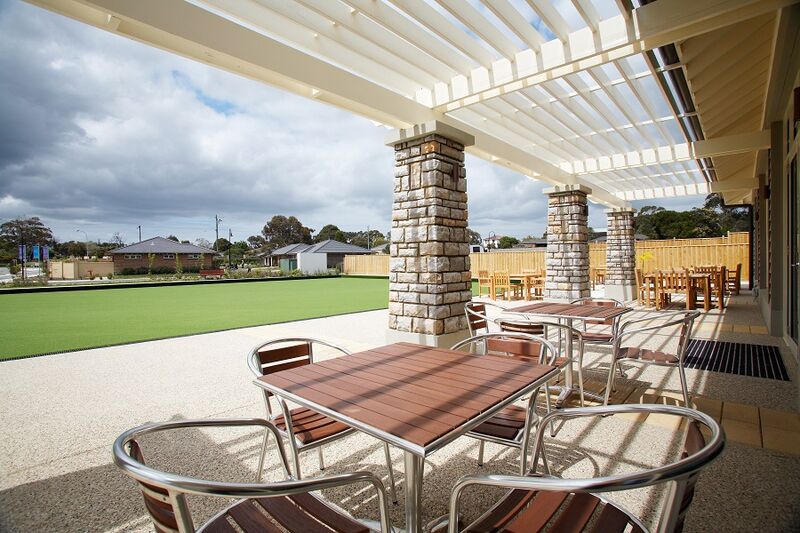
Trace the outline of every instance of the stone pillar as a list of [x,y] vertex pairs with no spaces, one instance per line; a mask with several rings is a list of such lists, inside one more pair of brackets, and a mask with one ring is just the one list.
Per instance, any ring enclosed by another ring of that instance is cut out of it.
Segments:
[[636,299],[635,251],[634,208],[617,208],[606,210],[607,222],[606,266],[605,285],[605,296],[624,302]]
[[563,185],[543,190],[549,196],[548,203],[545,299],[565,302],[590,295],[588,239],[588,214],[587,195],[591,193],[590,188],[580,185]]
[[435,346],[448,347],[468,335],[464,304],[472,299],[467,215],[466,175],[464,165],[464,147],[474,143],[474,137],[437,121],[394,132],[387,137],[386,144],[395,148],[395,171],[390,255],[389,329],[386,338],[390,342],[408,341]]

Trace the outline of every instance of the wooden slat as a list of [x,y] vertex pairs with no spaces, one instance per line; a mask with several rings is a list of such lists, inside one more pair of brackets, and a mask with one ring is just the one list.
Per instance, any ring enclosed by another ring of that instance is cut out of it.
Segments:
[[557,531],[565,533],[580,533],[585,527],[595,510],[600,500],[595,496],[585,493],[579,493],[574,495],[564,510],[559,516],[552,527],[553,531]]
[[423,446],[436,439],[439,435],[430,431],[387,417],[385,413],[378,413],[342,400],[337,397],[317,391],[286,379],[275,375],[259,378],[291,393],[296,391],[302,397],[312,402],[336,411],[346,416],[354,418],[385,432],[402,437],[410,442]]
[[259,352],[259,357],[262,365],[296,358],[309,355],[310,347],[306,342],[298,344],[282,347],[267,349]]
[[568,495],[568,493],[562,492],[538,492],[530,506],[525,509],[506,529],[505,531],[509,533],[527,533],[540,531],[549,521],[558,510]]
[[229,509],[227,514],[236,522],[239,527],[247,533],[262,531],[277,532],[281,530],[273,524],[259,511],[255,508],[252,500],[246,500]]
[[305,493],[288,496],[289,498],[311,515],[336,531],[342,533],[369,533],[369,528],[343,515],[322,502],[311,494]]
[[[603,509],[593,527],[592,533],[610,533],[623,532],[630,521],[629,517],[622,511],[612,505],[606,504]],[[633,524],[633,531],[638,531],[638,528]]]
[[[238,533],[238,530],[231,526],[227,518],[227,512],[226,514],[218,517],[204,526],[203,533]],[[272,531],[277,531],[277,526],[274,530],[270,530],[268,527],[262,529],[267,533],[272,533]]]
[[276,497],[272,498],[260,498],[253,500],[264,509],[279,523],[289,531],[316,533],[330,533],[330,530],[309,516],[291,500],[287,497]]

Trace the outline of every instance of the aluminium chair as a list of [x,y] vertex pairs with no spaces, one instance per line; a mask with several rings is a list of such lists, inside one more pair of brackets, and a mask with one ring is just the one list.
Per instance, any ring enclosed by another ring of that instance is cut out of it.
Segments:
[[[377,495],[381,533],[388,533],[392,530],[385,490],[381,480],[371,473],[365,471],[301,480],[291,478],[278,427],[265,419],[222,419],[218,420],[186,420],[148,424],[126,431],[117,438],[113,446],[113,462],[126,474],[136,480],[143,494],[145,506],[152,519],[156,533],[173,532],[187,533],[197,531],[213,532],[276,533],[280,531],[330,533],[365,533],[371,531],[367,526],[320,499],[310,492],[352,485],[371,485]],[[274,436],[285,480],[267,483],[260,482],[262,470],[258,470],[255,482],[228,482],[204,480],[156,469],[146,465],[138,439],[146,435],[181,429],[204,429],[213,427],[252,427],[265,431],[261,452],[262,464],[270,434]],[[237,500],[196,530],[186,495],[212,496]]]
[[[465,434],[479,441],[478,465],[483,466],[484,445],[486,441],[497,443],[522,450],[526,449],[531,430],[538,418],[535,412],[535,405],[538,389],[529,396],[525,407],[512,404],[506,407],[492,417]],[[468,348],[470,352],[479,355],[499,355],[512,357],[535,364],[547,364],[558,366],[557,353],[554,346],[544,338],[522,333],[490,333],[471,337],[454,345],[451,349],[458,350]],[[521,462],[526,460],[526,455],[521,453],[520,458]]]
[[[588,331],[586,321],[581,321],[583,325],[582,337],[585,344],[600,345],[611,346],[618,329],[619,320],[620,316],[618,316],[599,323],[599,325],[610,326],[601,331]],[[569,303],[574,304],[595,305],[593,306],[619,308],[624,307],[623,303],[617,300],[610,298],[585,297],[573,300]]]
[[488,317],[487,312],[488,308],[493,308],[502,312],[505,308],[497,304],[489,302],[469,302],[465,304],[465,313],[470,334],[472,336],[482,333],[490,333],[489,324],[494,323],[494,320]]
[[[614,376],[615,369],[622,362],[673,367],[678,369],[683,397],[686,406],[690,405],[690,401],[687,381],[685,373],[685,358],[692,331],[694,321],[699,315],[699,311],[691,311],[665,314],[657,316],[627,321],[620,326],[613,344],[613,354],[608,376],[604,404],[607,405],[614,386]],[[673,332],[677,329],[678,333],[678,346],[676,354],[634,346],[625,346],[623,342],[632,336],[643,333],[669,330]],[[654,321],[658,324],[644,327],[632,328],[633,325]]]
[[[588,531],[605,533],[644,532],[648,529],[636,515],[605,498],[603,494],[666,484],[668,490],[665,502],[657,518],[657,531],[665,533],[681,532],[695,494],[696,484],[701,472],[723,452],[726,438],[719,424],[708,415],[688,408],[660,405],[637,404],[580,408],[555,411],[543,418],[535,435],[532,470],[522,475],[465,476],[458,481],[451,492],[449,514],[446,520],[449,533],[467,532],[539,531],[545,529],[555,533]],[[671,415],[687,421],[682,453],[679,458],[655,467],[622,474],[580,479],[564,479],[551,476],[545,453],[543,428],[553,420],[612,416],[626,413]],[[509,489],[496,504],[467,527],[460,528],[460,496],[467,487],[492,487]],[[544,474],[535,473],[540,457],[544,468]],[[444,522],[440,519],[432,531],[444,530]],[[711,436],[704,438],[703,429]]]
[[[290,409],[282,398],[275,397],[281,412],[274,412],[270,400],[273,395],[269,391],[262,389],[268,418],[277,428],[281,436],[287,441],[294,468],[294,474],[297,479],[302,479],[299,455],[303,450],[318,449],[320,471],[325,469],[322,446],[354,433],[355,429],[315,411],[304,407]],[[314,363],[314,346],[327,347],[344,356],[351,355],[348,350],[323,340],[311,338],[285,338],[271,340],[258,345],[251,350],[248,356],[248,366],[257,378],[269,374]],[[393,471],[388,443],[383,443],[393,501],[397,501]],[[260,464],[259,471],[264,466]]]

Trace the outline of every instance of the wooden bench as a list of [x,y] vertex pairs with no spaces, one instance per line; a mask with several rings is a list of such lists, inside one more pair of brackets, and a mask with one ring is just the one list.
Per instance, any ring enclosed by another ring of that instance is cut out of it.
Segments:
[[199,271],[199,275],[204,278],[214,277],[218,278],[222,278],[225,273],[224,269],[202,269]]

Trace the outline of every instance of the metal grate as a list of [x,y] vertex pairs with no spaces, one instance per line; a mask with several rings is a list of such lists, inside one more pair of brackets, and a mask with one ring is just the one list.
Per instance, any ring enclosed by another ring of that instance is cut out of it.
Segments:
[[748,376],[790,381],[787,371],[777,347],[771,346],[692,339],[689,344],[685,361],[685,366],[689,368]]

